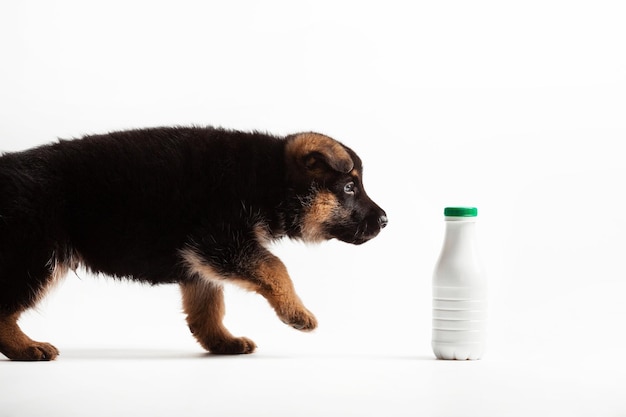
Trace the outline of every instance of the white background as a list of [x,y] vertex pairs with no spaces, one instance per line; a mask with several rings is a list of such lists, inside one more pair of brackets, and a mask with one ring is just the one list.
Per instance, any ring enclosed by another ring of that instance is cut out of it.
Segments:
[[[54,343],[62,352],[57,362],[40,364],[0,362],[0,416],[224,415],[346,415],[497,416],[558,415],[626,416],[625,318],[624,140],[626,133],[626,7],[619,1],[430,2],[252,1],[25,1],[3,3],[0,13],[0,150],[15,151],[55,140],[120,129],[177,124],[205,124],[283,134],[313,130],[333,136],[356,150],[364,160],[366,190],[387,212],[391,223],[377,239],[357,248],[335,241],[312,247],[285,240],[273,249],[286,263],[301,297],[318,318],[321,327],[310,335],[283,326],[262,297],[229,287],[226,323],[233,333],[252,337],[260,347],[254,355],[231,358],[205,356],[186,329],[177,286],[150,287],[91,276],[83,271],[70,275],[36,310],[24,315],[20,324],[31,337]],[[479,207],[479,239],[490,282],[490,333],[488,354],[479,362],[434,361],[430,348],[430,276],[443,239],[442,207],[461,204]]]

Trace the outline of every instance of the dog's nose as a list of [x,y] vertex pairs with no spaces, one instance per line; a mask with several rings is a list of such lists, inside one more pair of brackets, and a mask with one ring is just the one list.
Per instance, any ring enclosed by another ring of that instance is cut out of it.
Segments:
[[378,220],[378,223],[381,229],[386,227],[388,223],[388,219],[386,215],[381,215]]

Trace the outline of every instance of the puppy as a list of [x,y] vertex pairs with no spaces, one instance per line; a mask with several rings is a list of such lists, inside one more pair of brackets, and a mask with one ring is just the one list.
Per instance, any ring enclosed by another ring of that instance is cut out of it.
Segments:
[[0,352],[12,360],[54,360],[59,352],[52,344],[33,341],[16,324],[21,313],[36,304],[53,282],[82,265],[92,272],[154,284],[179,283],[189,328],[201,346],[215,354],[245,354],[255,351],[255,343],[246,337],[235,337],[221,324],[224,315],[223,282],[230,282],[263,295],[284,323],[303,331],[313,330],[318,322],[297,296],[284,264],[265,247],[268,242],[285,237],[313,243],[334,238],[357,245],[374,238],[387,223],[386,213],[368,197],[363,187],[361,160],[351,149],[326,136],[315,133],[302,133],[284,137],[204,127],[177,127],[123,131],[55,143],[22,152],[5,154],[0,157]]

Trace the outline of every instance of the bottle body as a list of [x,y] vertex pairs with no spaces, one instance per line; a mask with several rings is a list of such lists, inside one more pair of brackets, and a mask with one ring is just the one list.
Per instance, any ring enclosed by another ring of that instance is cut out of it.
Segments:
[[446,216],[446,228],[443,246],[433,274],[433,287],[432,349],[436,357],[440,359],[475,360],[481,358],[485,350],[487,317],[487,283],[483,266],[478,253],[475,229],[476,208],[472,210],[473,215],[457,216]]

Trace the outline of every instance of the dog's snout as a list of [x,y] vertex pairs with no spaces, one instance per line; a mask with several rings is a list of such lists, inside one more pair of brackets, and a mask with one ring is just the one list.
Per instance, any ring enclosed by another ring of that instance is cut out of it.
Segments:
[[381,229],[386,227],[388,223],[388,219],[385,213],[378,218],[378,222],[379,226]]

